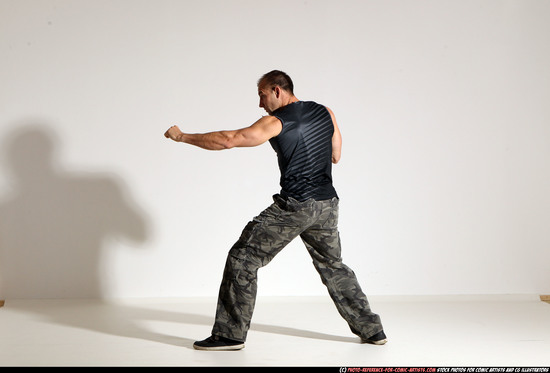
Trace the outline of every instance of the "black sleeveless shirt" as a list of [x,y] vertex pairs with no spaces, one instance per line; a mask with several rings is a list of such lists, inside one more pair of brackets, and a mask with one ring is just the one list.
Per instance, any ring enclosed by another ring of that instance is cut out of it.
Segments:
[[280,194],[284,197],[291,197],[299,201],[304,201],[311,198],[319,201],[338,197],[332,183],[332,139],[334,127],[330,114],[325,107],[314,102],[297,101],[276,110],[271,114],[282,122],[282,130],[279,135],[269,140],[278,157],[278,162],[281,174],[280,183],[282,189]]

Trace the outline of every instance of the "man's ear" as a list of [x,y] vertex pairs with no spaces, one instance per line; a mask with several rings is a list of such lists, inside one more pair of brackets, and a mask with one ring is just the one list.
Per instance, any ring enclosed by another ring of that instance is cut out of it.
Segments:
[[276,98],[279,98],[281,93],[281,88],[278,86],[276,86],[272,89],[274,89],[276,96]]

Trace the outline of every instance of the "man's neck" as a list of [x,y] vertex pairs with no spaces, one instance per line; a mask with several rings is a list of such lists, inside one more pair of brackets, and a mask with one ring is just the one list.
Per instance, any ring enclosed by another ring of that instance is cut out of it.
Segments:
[[288,105],[299,101],[296,96],[292,95],[293,96],[290,96],[284,100],[283,101],[283,105],[280,107],[283,107]]

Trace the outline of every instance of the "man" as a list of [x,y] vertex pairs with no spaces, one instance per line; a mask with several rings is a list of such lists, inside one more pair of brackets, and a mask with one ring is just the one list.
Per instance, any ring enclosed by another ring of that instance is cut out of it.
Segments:
[[313,260],[314,265],[341,315],[348,323],[351,330],[365,342],[380,345],[387,342],[379,316],[371,311],[367,298],[362,291],[352,270],[342,263],[339,233],[337,228],[339,200],[332,183],[331,167],[340,160],[341,148],[341,135],[334,116],[331,110],[314,102],[299,101],[294,94],[292,80],[286,73],[274,70],[261,77],[258,83],[259,104],[269,115],[263,117],[249,127],[237,130],[194,134],[183,133],[177,126],[172,126],[165,134],[166,138],[212,150],[257,146],[269,141],[276,152],[281,173],[281,193],[273,196],[274,203],[246,225],[239,239],[229,251],[220,288],[214,326],[210,338],[194,343],[194,348],[202,350],[238,350],[244,347],[255,303],[257,286],[257,270],[270,262],[279,251],[295,238],[300,236]]

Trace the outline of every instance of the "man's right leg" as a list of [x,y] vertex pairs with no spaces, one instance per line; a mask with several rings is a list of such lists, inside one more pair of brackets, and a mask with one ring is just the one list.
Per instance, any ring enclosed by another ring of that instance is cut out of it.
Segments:
[[259,268],[268,264],[275,256],[281,250],[301,232],[296,220],[296,214],[285,210],[280,199],[278,205],[277,201],[246,225],[239,239],[229,251],[220,288],[214,326],[211,335],[227,338],[232,340],[244,342],[249,328],[255,304],[257,289],[257,272]]
[[312,258],[314,265],[334,302],[339,313],[347,322],[351,330],[365,341],[370,343],[381,344],[385,343],[385,337],[380,317],[372,311],[366,296],[363,292],[353,271],[342,262],[340,236],[337,228],[338,216],[338,201],[330,201],[318,202],[322,207],[322,212],[318,222],[302,233],[301,237]]

